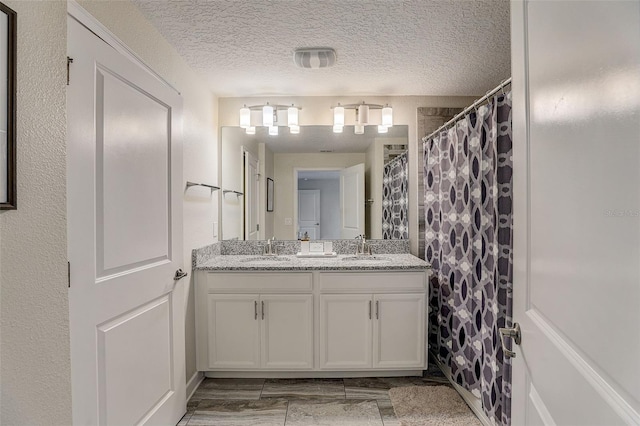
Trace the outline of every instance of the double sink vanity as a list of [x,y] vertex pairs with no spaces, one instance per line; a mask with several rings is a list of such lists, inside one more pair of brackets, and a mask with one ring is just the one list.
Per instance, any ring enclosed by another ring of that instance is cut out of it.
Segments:
[[264,248],[257,241],[225,241],[194,251],[193,263],[195,278],[197,368],[210,377],[346,377],[392,375],[418,375],[426,368],[426,295],[429,264],[410,254],[407,240],[377,240],[375,254],[354,254],[351,240],[333,241],[336,256],[324,258],[300,258],[295,255],[300,249],[300,241],[282,241],[278,256],[263,256]]

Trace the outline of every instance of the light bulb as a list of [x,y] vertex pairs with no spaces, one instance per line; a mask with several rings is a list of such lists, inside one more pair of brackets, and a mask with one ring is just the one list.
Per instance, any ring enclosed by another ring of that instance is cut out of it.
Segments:
[[383,125],[378,125],[378,133],[387,133],[389,128]]
[[248,126],[250,127],[246,127],[246,134],[249,135],[255,135],[256,133],[256,127],[254,126]]
[[250,127],[250,123],[251,113],[250,109],[245,106],[247,105],[244,105],[240,110],[240,127],[245,129],[249,127]]
[[263,126],[269,127],[273,127],[274,122],[273,118],[274,114],[274,110],[273,107],[267,104],[263,108]]
[[387,105],[382,109],[382,125],[386,127],[392,127],[393,125],[393,112],[391,107]]
[[289,127],[295,126],[299,126],[298,119],[298,112],[299,112],[298,108],[292,105],[292,106],[288,108],[288,121],[287,123]]
[[300,126],[296,125],[291,125],[289,126],[290,130],[290,133],[293,134],[299,134],[300,132]]
[[272,136],[277,136],[278,134],[278,126],[269,126],[269,135]]
[[342,127],[345,123],[345,112],[344,107],[340,106],[336,106],[338,107],[334,107],[334,133],[335,131],[335,127],[338,126]]
[[336,133],[342,133],[343,131],[343,126],[339,125],[334,125],[333,128],[333,132]]
[[365,126],[364,125],[360,125],[356,124],[354,127],[354,133],[359,135],[364,134],[365,128]]

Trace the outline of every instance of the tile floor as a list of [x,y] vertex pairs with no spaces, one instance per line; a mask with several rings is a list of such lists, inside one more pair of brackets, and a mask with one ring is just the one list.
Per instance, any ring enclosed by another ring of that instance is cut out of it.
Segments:
[[388,390],[393,387],[414,386],[450,385],[438,368],[432,367],[421,377],[360,378],[326,379],[205,379],[187,404],[187,413],[178,425],[235,426],[317,426],[341,425],[356,426],[399,426],[389,399]]

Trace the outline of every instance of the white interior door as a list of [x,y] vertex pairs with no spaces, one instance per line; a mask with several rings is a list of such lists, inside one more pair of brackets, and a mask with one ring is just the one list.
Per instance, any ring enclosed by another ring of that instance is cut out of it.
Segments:
[[182,261],[182,190],[181,99],[178,94],[140,66],[123,56],[69,16],[68,23],[68,53],[73,59],[71,82],[67,90],[68,129],[67,166],[68,257],[70,262],[70,311],[73,423],[79,425],[176,424],[185,412],[184,308],[183,283],[173,278]]
[[359,235],[363,235],[365,231],[365,184],[365,169],[364,164],[359,164],[340,171],[340,193],[341,215],[341,238],[346,239],[354,238]]
[[307,233],[311,240],[315,240],[320,238],[320,190],[298,190],[298,229],[301,235]]
[[522,328],[522,341],[513,360],[513,425],[607,425],[640,424],[640,190],[640,9],[638,1],[578,2],[512,1],[513,130],[514,150],[514,319]]
[[245,221],[245,240],[255,240],[259,239],[260,230],[259,219],[259,191],[260,193],[259,164],[258,159],[248,151],[245,151],[244,158],[244,179]]

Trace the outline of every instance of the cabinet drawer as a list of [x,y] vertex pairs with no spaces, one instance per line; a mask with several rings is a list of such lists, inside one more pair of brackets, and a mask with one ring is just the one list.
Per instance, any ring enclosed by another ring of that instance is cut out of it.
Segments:
[[320,291],[326,293],[355,292],[369,292],[384,293],[407,292],[423,292],[426,288],[426,273],[421,271],[412,271],[410,272],[325,272],[319,274]]
[[312,273],[308,272],[290,272],[282,273],[260,272],[241,272],[237,273],[208,273],[206,277],[207,287],[209,292],[232,292],[236,293],[251,292],[283,292],[292,293],[311,292],[313,287],[312,280]]

